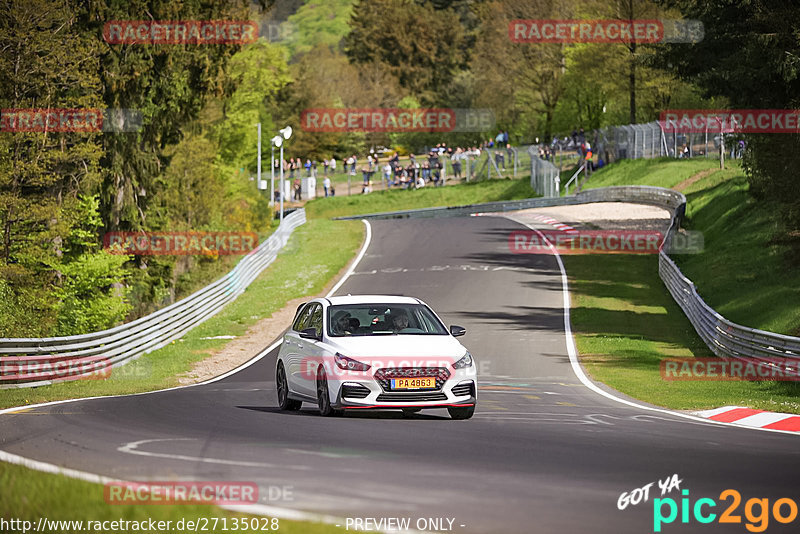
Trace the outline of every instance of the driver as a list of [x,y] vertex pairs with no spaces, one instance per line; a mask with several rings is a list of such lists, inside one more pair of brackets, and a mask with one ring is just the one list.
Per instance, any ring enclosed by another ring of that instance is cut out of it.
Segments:
[[350,321],[351,317],[350,313],[346,311],[339,311],[334,315],[333,320],[333,329],[336,334],[341,335],[352,333],[351,329],[351,325]]
[[406,328],[408,328],[409,320],[406,311],[400,308],[396,313],[392,314],[392,322],[393,330],[397,331],[401,331]]

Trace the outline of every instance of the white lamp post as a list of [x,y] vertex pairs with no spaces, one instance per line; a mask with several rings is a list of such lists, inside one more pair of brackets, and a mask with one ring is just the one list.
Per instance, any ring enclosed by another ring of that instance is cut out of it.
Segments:
[[261,163],[261,124],[260,121],[257,125],[257,135],[258,139],[257,144],[258,145],[257,150],[257,189],[262,189],[261,172],[262,168]]
[[[284,198],[285,186],[284,182],[283,159],[283,143],[280,146],[280,160],[281,164],[280,171],[280,184],[281,188],[280,197],[280,220],[282,223],[284,216]],[[292,134],[292,130],[291,126],[288,126],[278,131],[284,139],[288,140]]]
[[270,206],[274,205],[274,183],[275,179],[274,168],[274,157],[275,147],[281,147],[283,139],[280,135],[277,135],[271,139],[271,146],[272,150],[271,161],[271,172],[270,195],[270,199],[269,204]]

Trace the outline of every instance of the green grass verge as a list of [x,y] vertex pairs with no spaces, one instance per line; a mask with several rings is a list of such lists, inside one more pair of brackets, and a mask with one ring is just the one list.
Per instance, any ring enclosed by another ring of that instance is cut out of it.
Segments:
[[495,201],[525,199],[537,196],[531,187],[529,178],[515,179],[497,179],[480,181],[445,187],[437,187],[427,186],[421,189],[379,191],[366,195],[341,196],[313,199],[305,205],[308,218],[328,218],[399,210],[462,205]]
[[224,335],[241,336],[254,323],[280,309],[290,300],[320,292],[328,283],[353,257],[363,241],[363,224],[357,221],[309,220],[306,224],[296,229],[276,260],[249,286],[245,292],[216,315],[192,330],[181,339],[113,371],[107,380],[82,380],[42,387],[0,390],[0,408],[73,398],[145,392],[177,385],[177,375],[189,371],[194,363],[207,357],[211,351],[224,345],[228,340],[201,339]]
[[[239,532],[260,532],[265,519],[232,512],[214,506],[202,505],[108,505],[103,498],[103,486],[58,475],[43,473],[18,466],[0,462],[0,516],[6,520],[17,519],[32,522],[31,529],[35,528],[40,517],[52,521],[109,521],[124,520],[141,522],[154,521],[171,521],[172,529],[162,532],[180,532],[173,527],[181,520],[197,522],[199,518],[207,518],[208,531],[212,531],[213,517],[218,519],[219,526],[225,518],[228,526],[231,531],[236,518],[250,518],[245,522],[237,521],[237,526],[250,526],[252,520],[259,529],[237,528]],[[318,534],[341,532],[340,528],[325,524],[279,519],[278,524],[280,532]],[[83,531],[74,525],[60,528],[53,526],[43,531],[66,533]],[[189,531],[193,529],[185,528],[179,531]]]
[[778,207],[764,201],[756,201],[748,192],[749,186],[740,168],[716,172],[685,190],[688,202],[686,227],[703,232],[705,247],[701,254],[676,256],[676,262],[687,277],[694,281],[700,294],[707,303],[727,318],[742,325],[794,336],[800,335],[800,271],[787,261],[787,248],[774,240],[781,230]]
[[[670,408],[692,410],[729,405],[739,405],[774,411],[800,413],[800,384],[791,382],[759,382],[665,381],[660,376],[660,360],[669,357],[713,357],[658,277],[656,256],[613,255],[593,256],[564,256],[564,262],[571,284],[573,309],[572,318],[581,359],[592,377],[628,395]],[[726,163],[729,169],[709,174],[686,189],[688,202],[686,227],[704,233],[705,249],[701,254],[674,256],[685,275],[693,280],[704,299],[727,318],[748,326],[796,335],[800,317],[796,303],[800,294],[800,274],[785,263],[785,250],[769,241],[779,227],[775,211],[770,205],[754,201],[747,193],[747,183],[738,165]],[[641,160],[613,165],[604,170],[603,185],[642,184],[672,186],[705,169],[718,167],[699,160],[672,160],[657,162]]]
[[[592,174],[586,182],[583,189],[625,185],[647,185],[671,188],[683,181],[704,170],[719,168],[719,161],[712,158],[677,159],[664,157],[666,158],[652,159],[622,160],[616,163],[606,166]],[[726,165],[738,165],[738,162],[726,162]]]

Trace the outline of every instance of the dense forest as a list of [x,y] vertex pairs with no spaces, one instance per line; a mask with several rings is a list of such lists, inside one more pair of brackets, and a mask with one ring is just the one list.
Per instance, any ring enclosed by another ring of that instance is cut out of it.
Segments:
[[[77,334],[106,328],[157,309],[225,272],[236,259],[201,256],[128,256],[111,254],[101,246],[106,232],[188,230],[268,232],[274,226],[272,208],[251,177],[257,172],[257,122],[264,133],[262,161],[270,162],[270,137],[287,124],[296,128],[285,156],[317,159],[360,154],[378,145],[414,151],[441,142],[473,145],[505,129],[515,144],[546,140],[573,130],[656,120],[663,109],[794,108],[799,97],[800,41],[796,27],[800,8],[781,1],[619,0],[339,0],[309,1],[185,0],[1,0],[0,5],[0,110],[68,108],[137,111],[142,125],[131,131],[0,131],[0,337],[34,337]],[[297,126],[305,108],[394,108],[440,107],[492,109],[497,123],[494,131],[444,134],[307,132]],[[704,22],[705,38],[697,43],[522,43],[509,40],[509,22],[519,19],[695,19]],[[755,197],[778,200],[784,208],[787,239],[800,239],[800,187],[795,177],[800,136],[792,134],[748,134],[745,165]],[[115,44],[102,37],[107,22],[130,20],[253,20],[261,36],[253,43]]]

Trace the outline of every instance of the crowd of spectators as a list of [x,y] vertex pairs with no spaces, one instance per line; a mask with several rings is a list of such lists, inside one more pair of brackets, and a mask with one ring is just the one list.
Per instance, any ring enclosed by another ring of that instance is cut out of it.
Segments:
[[[506,150],[494,150],[495,163],[505,171],[506,165],[506,156],[510,162],[514,154],[508,139],[508,132],[501,132],[493,139],[488,139],[472,147],[449,146],[445,143],[439,143],[426,154],[417,155],[412,154],[402,159],[396,151],[388,159],[380,158],[373,149],[364,158],[354,154],[337,161],[336,157],[321,160],[297,158],[293,157],[283,161],[284,177],[293,184],[295,200],[299,200],[301,195],[300,179],[305,178],[317,178],[321,170],[323,191],[325,196],[335,196],[335,185],[331,179],[336,173],[340,162],[343,173],[352,177],[361,176],[362,182],[361,193],[371,192],[376,179],[380,180],[386,188],[418,189],[426,186],[443,186],[445,179],[446,161],[449,160],[453,179],[462,180],[466,174],[466,165],[480,157],[483,151],[502,147]],[[279,174],[281,164],[279,160],[275,160],[274,165],[275,176]]]

